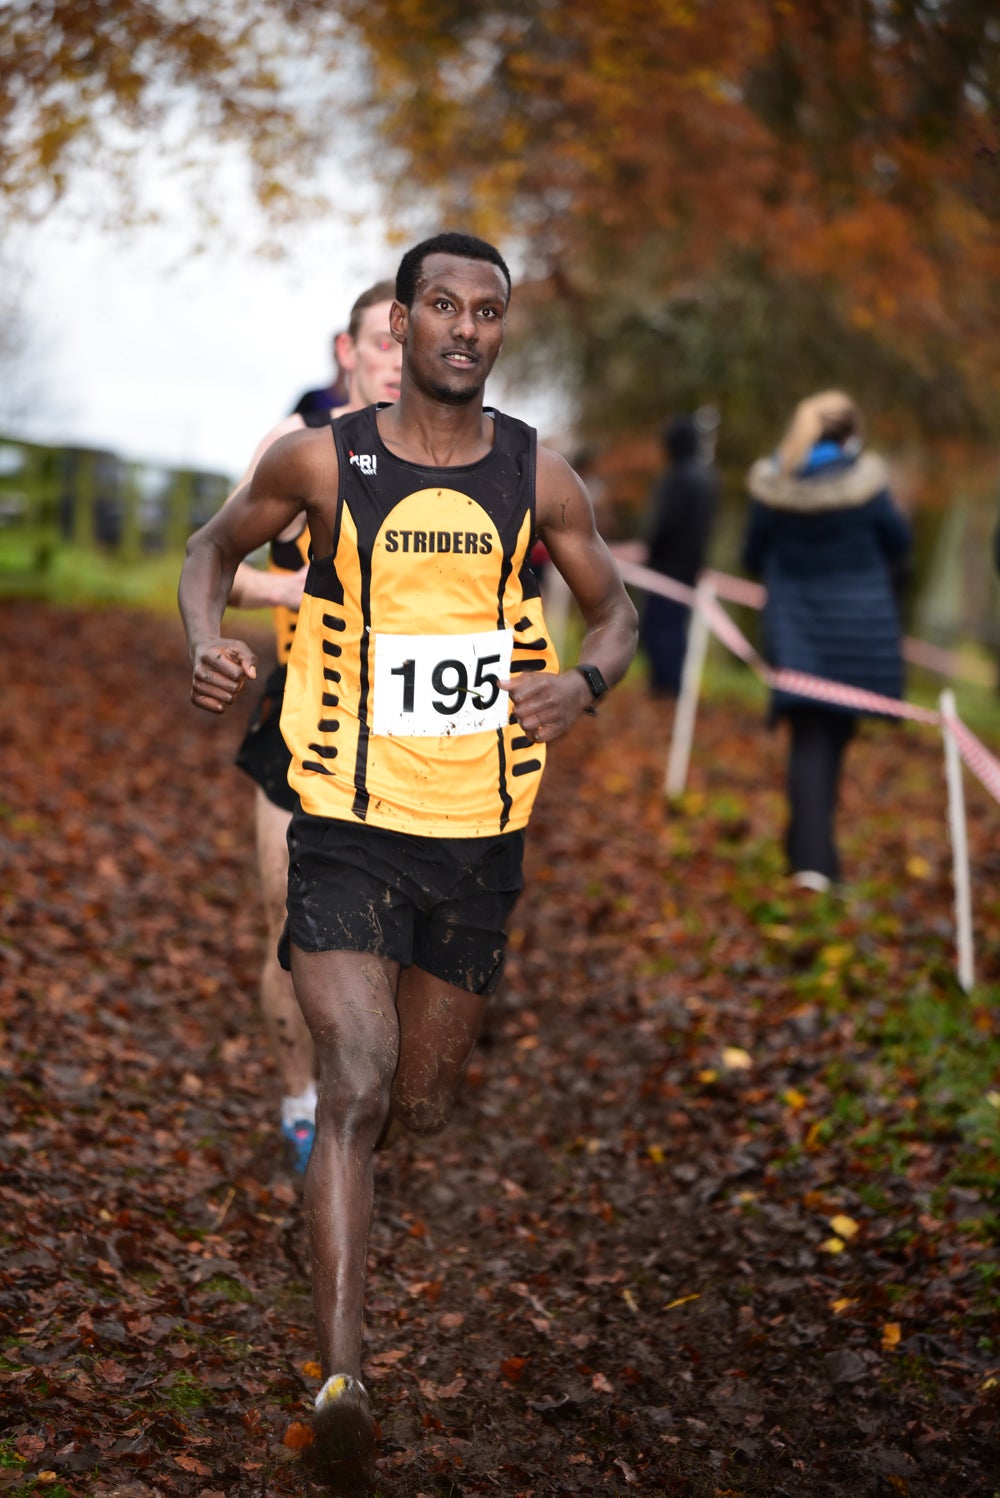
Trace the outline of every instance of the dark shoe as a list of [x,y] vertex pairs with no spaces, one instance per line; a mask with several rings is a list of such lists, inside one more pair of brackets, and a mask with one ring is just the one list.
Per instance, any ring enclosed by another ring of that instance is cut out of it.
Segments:
[[362,1495],[370,1492],[375,1480],[375,1424],[366,1390],[360,1381],[349,1375],[334,1375],[327,1379],[316,1398],[313,1422],[314,1441],[307,1454],[307,1461],[316,1479],[327,1484],[338,1493],[346,1495]]

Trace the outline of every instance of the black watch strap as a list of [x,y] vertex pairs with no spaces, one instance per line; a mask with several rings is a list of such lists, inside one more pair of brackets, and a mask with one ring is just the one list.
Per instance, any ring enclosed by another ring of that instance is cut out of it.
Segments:
[[580,663],[574,668],[583,676],[589,688],[595,702],[600,700],[606,693],[608,689],[607,685],[600,670],[596,666]]

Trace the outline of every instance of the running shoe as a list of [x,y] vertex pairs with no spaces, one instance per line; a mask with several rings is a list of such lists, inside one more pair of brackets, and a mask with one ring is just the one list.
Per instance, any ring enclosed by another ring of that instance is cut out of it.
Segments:
[[282,1129],[291,1168],[298,1175],[304,1175],[308,1164],[315,1136],[315,1124],[308,1120],[298,1120],[293,1123],[282,1123]]
[[818,893],[828,892],[832,886],[832,880],[821,872],[810,870],[800,870],[792,874],[792,883],[799,888],[808,890]]
[[313,1424],[314,1439],[306,1458],[316,1478],[343,1494],[360,1495],[370,1492],[375,1480],[375,1450],[376,1430],[367,1392],[359,1380],[341,1373],[328,1378],[316,1397]]

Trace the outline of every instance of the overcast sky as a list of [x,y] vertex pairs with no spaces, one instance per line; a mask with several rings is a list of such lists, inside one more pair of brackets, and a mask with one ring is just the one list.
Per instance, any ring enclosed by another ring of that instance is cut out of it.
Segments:
[[[179,466],[196,466],[239,476],[264,433],[291,409],[302,390],[327,383],[332,373],[331,337],[344,326],[355,296],[374,280],[393,276],[402,248],[388,244],[385,224],[372,197],[361,228],[345,213],[314,224],[281,230],[280,238],[289,251],[286,260],[269,260],[218,237],[210,252],[191,255],[192,233],[179,227],[176,212],[166,225],[120,235],[91,228],[58,211],[42,225],[14,233],[9,248],[24,270],[19,296],[25,352],[6,373],[7,396],[0,402],[0,432],[47,441],[106,447],[126,457]],[[487,397],[543,427],[548,413],[527,401],[506,400],[501,373],[492,378]],[[355,180],[336,189],[353,214],[364,208],[365,185]],[[231,204],[226,217],[230,228],[239,218]]]
[[332,373],[331,336],[345,324],[353,299],[369,282],[394,272],[399,251],[387,247],[382,226],[372,219],[363,231],[338,221],[287,232],[293,250],[287,261],[273,262],[233,246],[191,256],[187,236],[174,227],[150,228],[125,236],[81,228],[58,214],[41,226],[18,234],[14,247],[26,269],[21,298],[24,352],[17,364],[17,384],[30,398],[6,404],[3,425],[35,439],[106,446],[129,457],[200,466],[234,474],[246,464],[262,434],[291,409],[302,389],[326,383]]

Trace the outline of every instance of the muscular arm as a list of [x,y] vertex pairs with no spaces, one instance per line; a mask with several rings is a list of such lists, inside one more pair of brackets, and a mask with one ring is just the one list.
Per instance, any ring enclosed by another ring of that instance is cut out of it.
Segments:
[[[228,601],[228,607],[247,610],[280,607],[296,610],[300,606],[306,570],[305,566],[294,572],[270,572],[242,560],[237,568]],[[261,457],[281,437],[303,429],[305,424],[301,415],[292,414],[270,430],[258,445],[246,471],[224,503],[229,504],[244,488],[248,487]],[[270,539],[294,540],[305,524],[304,516],[299,516],[290,527],[285,527],[281,535]]]
[[[579,661],[598,668],[610,688],[623,677],[634,654],[637,640],[637,615],[611,553],[596,529],[592,507],[583,482],[562,457],[549,449],[539,448],[536,487],[536,526],[554,564],[567,583],[585,620],[586,632],[580,651]],[[531,673],[503,685],[510,693],[520,725],[536,741],[548,742],[563,735],[592,700],[589,687],[580,673],[572,669],[561,673]]]
[[302,430],[279,439],[262,455],[250,483],[238,489],[214,517],[190,538],[177,594],[193,667],[192,702],[205,710],[220,713],[233,702],[247,679],[256,676],[256,655],[244,641],[222,635],[221,623],[238,565],[244,557],[289,527],[316,496],[337,493],[335,450],[325,432]]

